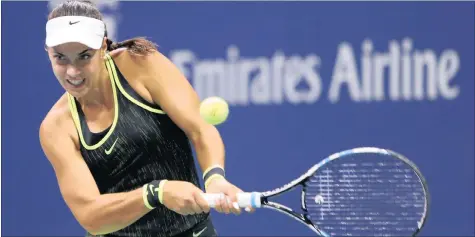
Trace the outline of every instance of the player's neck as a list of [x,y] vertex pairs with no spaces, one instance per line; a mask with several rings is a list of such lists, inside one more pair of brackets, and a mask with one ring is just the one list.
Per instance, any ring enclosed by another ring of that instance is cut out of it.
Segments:
[[114,104],[114,100],[112,88],[111,80],[108,73],[106,69],[104,68],[101,73],[99,77],[92,81],[96,82],[89,91],[79,102],[84,106],[89,107],[100,107],[113,108]]

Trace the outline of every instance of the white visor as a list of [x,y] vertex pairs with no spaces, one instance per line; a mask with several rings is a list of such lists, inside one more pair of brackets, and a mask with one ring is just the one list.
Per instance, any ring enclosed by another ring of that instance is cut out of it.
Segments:
[[77,16],[62,16],[64,17],[59,17],[49,20],[46,25],[46,45],[49,47],[53,47],[64,43],[75,42],[83,44],[93,49],[97,49],[101,48],[105,32],[105,25],[103,21],[89,17]]

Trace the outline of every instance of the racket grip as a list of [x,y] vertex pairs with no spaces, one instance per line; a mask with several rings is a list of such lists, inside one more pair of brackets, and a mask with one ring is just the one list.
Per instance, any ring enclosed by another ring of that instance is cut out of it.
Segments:
[[[248,193],[238,193],[237,196],[237,202],[239,207],[242,208],[248,207],[255,208],[260,208],[261,206],[261,196],[259,193],[255,192],[250,192]],[[218,201],[224,197],[224,194],[210,193],[204,193],[203,196],[206,200],[211,208],[215,208]],[[229,198],[227,202],[230,202]]]

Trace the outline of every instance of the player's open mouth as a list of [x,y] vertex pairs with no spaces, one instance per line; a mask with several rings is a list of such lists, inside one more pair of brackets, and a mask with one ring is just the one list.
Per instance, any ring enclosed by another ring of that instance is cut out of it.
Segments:
[[67,82],[75,87],[79,87],[80,86],[84,83],[85,79],[86,78],[81,78],[83,79],[67,79]]

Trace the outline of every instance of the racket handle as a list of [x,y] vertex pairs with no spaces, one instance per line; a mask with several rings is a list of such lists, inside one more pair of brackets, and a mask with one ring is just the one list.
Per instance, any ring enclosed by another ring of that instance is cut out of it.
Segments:
[[[261,206],[261,196],[259,193],[255,192],[251,192],[249,193],[238,193],[237,196],[237,202],[239,207],[242,208],[249,207],[256,208],[260,208]],[[224,197],[224,194],[210,193],[204,193],[203,196],[206,200],[211,208],[215,208],[216,204],[219,200],[220,199]]]

